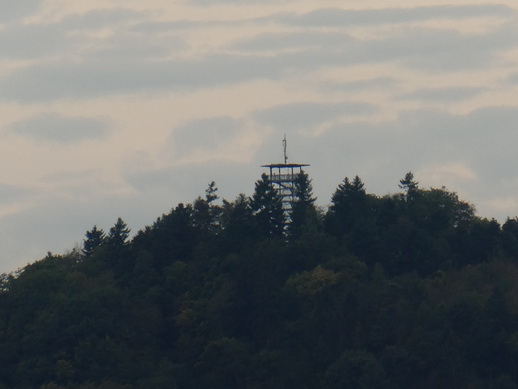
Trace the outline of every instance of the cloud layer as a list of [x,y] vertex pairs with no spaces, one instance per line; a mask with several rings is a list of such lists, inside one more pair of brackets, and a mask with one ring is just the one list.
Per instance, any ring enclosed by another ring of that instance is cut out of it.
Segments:
[[30,137],[37,141],[46,141],[62,143],[77,142],[101,138],[106,134],[108,127],[107,123],[97,119],[87,118],[67,117],[51,114],[43,114],[37,116],[28,118],[15,123],[11,127],[13,132],[17,134]]

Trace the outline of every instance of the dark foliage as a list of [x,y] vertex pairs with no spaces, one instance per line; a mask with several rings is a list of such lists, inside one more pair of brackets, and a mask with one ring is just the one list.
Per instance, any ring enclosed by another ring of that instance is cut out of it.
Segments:
[[518,376],[518,220],[511,217],[503,224],[476,216],[474,207],[444,188],[421,189],[410,172],[400,182],[402,193],[381,197],[367,193],[361,178],[345,179],[338,187],[326,214],[316,210],[310,181],[304,173],[297,183],[299,199],[292,204],[291,225],[285,226],[281,201],[265,177],[257,182],[253,196],[239,195],[235,201],[218,200],[216,184],[211,183],[204,198],[198,197],[191,205],[180,204],[131,238],[128,226],[120,217],[106,235],[96,227],[86,233],[83,250],[60,255],[50,255],[12,274],[0,277],[0,388],[160,389],[237,388],[241,389],[388,388],[517,388]]

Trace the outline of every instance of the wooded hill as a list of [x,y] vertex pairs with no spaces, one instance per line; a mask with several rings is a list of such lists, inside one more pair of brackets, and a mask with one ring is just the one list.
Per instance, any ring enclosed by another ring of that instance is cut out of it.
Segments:
[[202,197],[186,205],[182,203],[130,238],[130,232],[121,218],[107,233],[95,227],[86,233],[83,249],[60,255],[51,254],[13,274],[3,275],[0,286],[0,388],[167,389],[233,388],[237,389],[448,388],[518,388],[518,219],[510,218],[503,224],[477,216],[474,207],[444,188],[421,189],[410,172],[400,182],[401,193],[382,196],[367,193],[360,178],[345,179],[334,192],[329,210],[316,208],[310,181],[305,174],[299,176],[291,223],[286,229],[281,201],[265,175],[257,182],[252,196],[239,195],[234,201],[219,201],[213,182]]

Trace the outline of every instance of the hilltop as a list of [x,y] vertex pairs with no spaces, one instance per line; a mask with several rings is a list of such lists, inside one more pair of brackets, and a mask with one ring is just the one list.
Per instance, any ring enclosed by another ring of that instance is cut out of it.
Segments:
[[210,184],[204,197],[199,197],[189,204],[179,204],[132,237],[122,217],[106,232],[95,227],[86,232],[83,249],[60,255],[51,254],[13,274],[3,274],[0,286],[0,388],[82,389],[131,388],[337,389],[342,388],[517,388],[518,376],[518,218],[510,218],[503,224],[476,215],[475,207],[445,188],[421,188],[410,172],[400,182],[401,192],[383,196],[368,194],[360,177],[346,178],[338,186],[326,211],[316,207],[310,180],[304,173],[297,178],[297,196],[288,214],[266,175],[257,181],[252,196],[240,195],[233,201],[218,199],[216,184]]

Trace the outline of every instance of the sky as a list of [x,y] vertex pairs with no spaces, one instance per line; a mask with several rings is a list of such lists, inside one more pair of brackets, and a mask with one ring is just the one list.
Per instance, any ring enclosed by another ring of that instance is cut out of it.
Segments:
[[479,216],[503,221],[518,214],[518,5],[517,1],[357,0],[91,0],[78,3],[66,0],[0,0],[0,251],[0,272],[9,272],[44,257],[49,251],[58,254],[81,246],[86,231],[96,225],[106,231],[122,216],[135,234],[181,202],[190,203],[215,180],[221,197],[233,201],[241,192],[251,196],[264,164],[283,162],[282,138],[287,136],[289,162],[312,164],[307,168],[319,206],[328,207],[333,192],[345,177],[361,176],[367,191],[380,196],[399,191],[398,182],[410,170],[422,188],[444,186],[475,205]]

